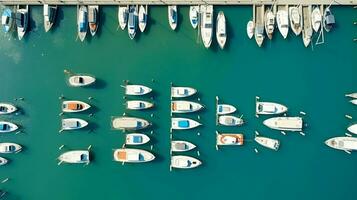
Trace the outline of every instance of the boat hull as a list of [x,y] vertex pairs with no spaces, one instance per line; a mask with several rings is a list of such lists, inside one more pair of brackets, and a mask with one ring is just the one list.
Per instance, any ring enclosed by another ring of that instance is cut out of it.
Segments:
[[244,144],[244,138],[243,134],[227,133],[218,133],[217,131],[216,136],[216,145],[225,146],[240,146]]
[[171,141],[171,151],[174,152],[186,152],[191,150],[195,148],[196,148],[196,144],[195,146],[194,144],[190,142],[184,141],[174,140],[176,141]]
[[118,20],[120,28],[123,30],[125,29],[127,24],[128,18],[128,6],[119,6],[118,9]]
[[85,150],[75,150],[73,151],[69,151],[64,153],[60,155],[58,159],[62,162],[68,163],[71,164],[85,164],[90,162],[90,156],[89,151]]
[[177,6],[175,5],[171,5],[173,6],[168,6],[168,18],[169,24],[172,30],[175,30],[177,26]]
[[0,166],[6,165],[8,162],[8,160],[2,157],[0,157]]
[[190,6],[189,16],[191,25],[194,29],[196,29],[198,25],[198,21],[199,17],[198,18],[199,12],[199,6]]
[[[89,20],[88,18],[89,24],[89,29],[92,36],[96,36],[95,35],[98,29],[99,21],[99,6],[97,5],[93,6],[88,6],[88,10]],[[92,17],[93,19],[90,18]]]
[[142,145],[147,143],[151,140],[150,139],[147,135],[139,133],[131,133],[126,135],[125,144],[128,145]]
[[146,9],[142,4],[139,9],[139,14],[138,18],[139,22],[139,30],[142,32],[144,32],[147,24],[147,7],[146,5]]
[[10,122],[3,121],[0,121],[0,133],[8,133],[16,131],[18,128],[19,127],[15,124]]
[[154,105],[155,104],[146,101],[136,100],[130,100],[126,102],[126,108],[130,110],[143,110],[152,108]]
[[77,25],[78,37],[82,43],[85,39],[87,33],[88,27],[88,11],[87,6],[82,6],[84,5],[80,6],[78,11],[77,14]]
[[268,102],[256,102],[256,114],[261,115],[273,115],[280,114],[284,113],[288,111],[288,108],[284,105],[278,103]]
[[148,94],[153,91],[152,90],[152,89],[146,86],[140,85],[126,85],[125,88],[125,94],[128,95],[139,96]]
[[171,87],[171,97],[174,98],[183,98],[187,97],[192,96],[197,93],[197,90],[193,88],[189,87]]
[[275,117],[273,118],[267,119],[264,121],[263,122],[264,125],[272,129],[284,131],[302,131],[303,123],[303,121],[301,117]]
[[49,4],[44,4],[43,8],[44,16],[44,24],[45,32],[48,32],[52,27],[55,21],[57,12],[57,6],[47,5]]
[[236,112],[237,109],[234,106],[226,104],[218,104],[217,107],[216,111],[217,115],[224,115],[231,114],[235,112]]
[[181,130],[192,129],[197,127],[201,125],[200,123],[194,120],[186,118],[172,118],[171,121],[171,129],[176,130]]
[[335,138],[331,138],[325,141],[325,144],[330,147],[338,150],[349,151],[353,151],[357,150],[357,138],[353,137],[333,137]]
[[126,131],[132,131],[141,130],[146,128],[150,126],[150,123],[146,120],[140,118],[130,117],[117,117],[112,120],[112,127],[115,129]]
[[216,38],[219,45],[221,49],[224,49],[225,44],[227,39],[226,32],[226,21],[224,13],[221,10],[218,14],[217,19],[216,34]]
[[279,149],[280,143],[278,140],[265,137],[257,136],[256,136],[254,140],[259,144],[267,148],[277,151]]
[[357,124],[356,124],[349,126],[347,129],[348,131],[354,134],[357,134]]
[[95,83],[96,79],[94,77],[86,75],[73,75],[75,76],[70,76],[68,80],[69,85],[73,87],[82,87],[89,86]]
[[0,103],[0,115],[4,115],[13,113],[17,111],[17,109],[14,105],[7,103]]
[[244,122],[243,119],[233,116],[227,115],[222,115],[224,116],[219,116],[218,121],[219,124],[225,126],[239,126],[243,125]]
[[195,158],[188,156],[172,156],[171,159],[171,166],[172,168],[187,169],[195,168],[201,165],[202,164],[201,161]]
[[113,156],[115,161],[119,162],[134,163],[141,163],[153,161],[155,158],[155,156],[151,153],[147,151],[139,149],[133,149],[123,148],[121,149],[116,149],[114,152]]
[[252,38],[254,34],[254,28],[255,26],[253,21],[248,21],[246,29],[247,35],[249,39],[253,39]]
[[62,130],[76,130],[84,128],[88,125],[88,122],[84,120],[77,118],[65,118],[67,119],[62,119]]
[[171,104],[171,112],[174,113],[189,113],[196,112],[204,108],[203,107],[201,104],[195,102],[187,101],[172,101]]
[[65,112],[71,113],[82,112],[88,110],[91,106],[88,104],[84,102],[80,101],[63,101],[62,106],[62,111]]
[[205,48],[209,48],[212,42],[213,28],[213,5],[202,5],[200,6],[201,16],[201,37]]
[[0,153],[8,154],[11,153],[17,153],[21,151],[22,149],[21,145],[14,143],[0,143]]

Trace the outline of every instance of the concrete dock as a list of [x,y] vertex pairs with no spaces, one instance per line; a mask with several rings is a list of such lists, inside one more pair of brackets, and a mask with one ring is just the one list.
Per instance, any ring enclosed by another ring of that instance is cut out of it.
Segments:
[[[41,5],[45,3],[49,4],[62,5],[75,5],[82,4],[89,5],[93,4],[98,5],[127,5],[132,4],[155,5],[199,5],[203,4],[220,5],[242,5],[265,4],[272,4],[276,3],[278,5],[297,5],[302,4],[306,5],[311,4],[321,5],[322,4],[326,5],[330,5],[332,1],[330,0],[280,0],[276,1],[268,0],[210,0],[190,0],[192,1],[184,0],[0,0],[0,4],[5,5],[17,5],[21,4],[34,5]],[[332,5],[357,5],[357,0],[337,0],[332,3]]]

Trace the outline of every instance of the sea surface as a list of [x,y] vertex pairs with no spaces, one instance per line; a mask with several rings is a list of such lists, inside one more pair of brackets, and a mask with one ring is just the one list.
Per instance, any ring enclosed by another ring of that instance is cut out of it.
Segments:
[[[304,48],[301,37],[295,37],[291,32],[285,41],[277,30],[272,41],[265,40],[263,48],[258,48],[254,40],[249,40],[246,35],[246,22],[252,18],[252,8],[248,6],[232,7],[215,6],[215,17],[221,9],[227,17],[228,40],[225,50],[220,50],[214,37],[211,49],[205,49],[196,31],[191,27],[188,17],[189,7],[179,7],[179,23],[176,31],[171,30],[168,23],[166,7],[150,7],[148,25],[145,33],[138,33],[135,40],[130,40],[126,31],[118,30],[117,7],[111,6],[101,7],[100,24],[97,35],[92,38],[88,32],[85,42],[77,40],[76,7],[60,7],[56,24],[49,33],[44,33],[42,7],[31,7],[30,30],[22,41],[18,41],[16,34],[0,34],[0,101],[13,103],[21,109],[16,115],[2,116],[0,120],[8,120],[21,125],[21,133],[0,135],[1,142],[17,142],[25,147],[21,153],[10,155],[0,155],[10,160],[9,165],[0,167],[0,181],[9,178],[5,183],[0,183],[0,189],[7,191],[6,199],[42,200],[49,199],[54,200],[103,199],[110,200],[169,199],[173,200],[194,199],[268,199],[281,200],[334,199],[355,200],[357,196],[355,185],[357,178],[357,153],[349,154],[329,148],[323,142],[331,137],[344,135],[348,126],[357,121],[357,109],[344,94],[357,91],[357,43],[352,41],[357,35],[357,26],[352,23],[357,20],[357,10],[350,7],[332,7],[338,25],[329,33],[325,33],[325,44]],[[191,141],[198,146],[196,150],[185,154],[199,158],[204,163],[201,167],[191,170],[170,170],[170,142],[170,83],[179,86],[192,86],[200,92],[191,99],[205,104],[205,110],[195,114],[179,115],[200,121],[204,126],[191,131],[174,131],[173,138]],[[111,129],[111,117],[124,115],[148,118],[154,126],[145,131],[152,139],[151,143],[140,148],[153,151],[157,158],[154,162],[143,164],[122,164],[113,161],[113,149],[121,147],[124,141],[124,133]],[[289,107],[288,116],[303,116],[305,137],[297,133],[289,133],[284,136],[278,131],[270,130],[261,123],[268,117],[255,118],[255,99],[258,95],[261,100],[281,103]],[[134,112],[125,110],[124,90],[121,86],[126,79],[132,84],[143,84],[153,88],[153,95],[141,98],[155,102],[155,109],[143,112]],[[238,109],[236,116],[242,115],[247,124],[237,128],[217,127],[215,123],[215,96],[219,96],[221,102],[235,105]],[[91,144],[92,161],[88,166],[63,164],[58,166],[57,156],[68,150],[85,149]],[[215,130],[223,132],[243,133],[246,137],[244,146],[215,149]],[[65,69],[73,73],[93,74],[98,80],[95,86],[87,88],[72,88],[67,85]],[[82,114],[59,115],[61,111],[61,96],[66,100],[81,100],[91,104],[94,108]],[[86,130],[58,133],[62,117],[78,117],[89,121],[90,125]],[[277,152],[261,147],[253,141],[255,130],[262,135],[280,140],[281,148]],[[354,119],[346,119],[345,114],[351,115]],[[314,34],[314,44],[318,34]],[[300,111],[306,112],[304,117]]]

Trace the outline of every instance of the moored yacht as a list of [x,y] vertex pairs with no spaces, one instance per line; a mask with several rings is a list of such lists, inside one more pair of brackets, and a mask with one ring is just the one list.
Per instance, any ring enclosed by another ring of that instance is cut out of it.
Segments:
[[115,129],[117,129],[125,131],[134,131],[144,129],[151,125],[150,124],[147,120],[139,118],[133,117],[114,117],[112,121],[112,127]]
[[243,134],[231,133],[222,133],[216,132],[216,145],[243,145],[244,143],[244,138]]
[[9,133],[17,130],[18,128],[19,127],[15,124],[10,122],[4,121],[0,121],[0,133]]
[[288,10],[288,6],[286,5],[281,5],[283,6],[278,6],[278,10],[276,14],[276,19],[279,32],[280,32],[284,39],[286,39],[289,31],[289,21]]
[[43,7],[44,23],[45,32],[48,32],[51,28],[53,25],[55,21],[57,11],[57,7],[56,5],[52,5],[44,4]]
[[138,96],[145,95],[151,92],[152,90],[152,89],[146,86],[142,85],[126,85],[124,86],[125,90],[125,94],[128,95]]
[[90,160],[90,154],[88,150],[72,150],[74,151],[69,151],[62,154],[57,158],[62,162],[63,162],[71,164],[89,164]]
[[272,149],[276,151],[277,151],[280,145],[280,142],[278,140],[265,137],[260,136],[256,136],[254,139],[257,143],[261,145],[270,149]]
[[14,143],[0,143],[0,153],[7,153],[5,154],[13,153],[17,153],[21,151],[22,150],[22,146],[18,144]]
[[62,119],[62,130],[75,130],[83,128],[87,126],[88,124],[88,122],[84,120],[77,118],[65,118],[67,119]]
[[148,7],[146,4],[145,8],[142,4],[139,9],[139,14],[138,18],[139,24],[139,30],[142,32],[144,32],[147,24],[147,17]]
[[63,101],[62,106],[62,111],[65,112],[73,113],[76,112],[81,112],[87,110],[91,107],[90,105],[84,102],[80,101],[72,100],[74,101]]
[[275,26],[275,16],[271,9],[267,9],[265,13],[265,31],[267,35],[270,40],[272,39]]
[[254,5],[255,13],[255,30],[254,34],[257,45],[260,47],[262,46],[264,39],[264,5]]
[[189,151],[195,148],[197,146],[192,143],[187,141],[176,140],[172,140],[174,141],[171,141],[171,151],[174,152],[184,152]]
[[330,32],[330,31],[333,27],[335,23],[335,18],[330,9],[330,7],[327,7],[324,12],[323,21],[323,26],[326,31],[326,32]]
[[99,6],[97,5],[91,5],[89,6],[88,7],[88,17],[89,29],[92,36],[94,36],[96,33],[98,28],[99,22]]
[[217,19],[216,34],[216,38],[219,45],[221,49],[224,49],[225,44],[227,39],[226,26],[226,21],[224,13],[221,10],[218,14]]
[[126,103],[126,108],[130,110],[142,110],[151,108],[155,105],[154,104],[146,101],[138,100],[128,100]]
[[302,6],[303,25],[302,34],[303,42],[306,48],[310,43],[311,41],[311,39],[313,32],[311,21],[311,5],[307,6]]
[[78,10],[77,13],[77,17],[78,35],[79,39],[83,42],[86,36],[88,27],[88,11],[87,6],[81,5]]
[[348,131],[352,133],[357,134],[357,124],[354,124],[350,126],[347,128]]
[[263,121],[263,124],[268,127],[272,129],[274,129],[284,131],[302,131],[303,125],[303,121],[301,117],[273,117],[275,118],[270,118]]
[[94,83],[96,80],[93,76],[85,75],[73,75],[69,77],[68,82],[70,86],[77,87],[81,87],[88,86]]
[[130,39],[134,39],[134,38],[136,34],[137,25],[137,21],[138,15],[137,6],[131,5],[129,6],[128,17],[128,34]]
[[142,145],[147,143],[151,140],[150,139],[147,135],[140,133],[129,133],[131,134],[127,134],[125,138],[125,144],[128,145]]
[[195,102],[189,101],[178,100],[176,101],[172,101],[171,104],[171,112],[174,113],[190,113],[198,111],[204,108],[203,107],[201,104]]
[[200,123],[194,120],[187,118],[172,118],[171,121],[171,129],[179,130],[192,129],[197,127],[201,125]]
[[198,25],[199,15],[199,6],[190,6],[189,16],[190,20],[190,22],[193,28],[196,29]]
[[333,137],[335,138],[331,138],[325,141],[325,144],[330,147],[338,150],[342,150],[348,152],[355,150],[357,150],[357,138],[353,137]]
[[9,32],[12,28],[14,23],[13,19],[14,15],[11,9],[7,8],[5,8],[2,14],[2,19],[1,17],[2,22],[3,30],[5,33]]
[[293,7],[289,7],[289,12],[290,26],[293,31],[296,34],[294,35],[299,35],[301,33],[302,27],[302,21],[301,10],[301,6],[297,7],[295,6],[291,6]]
[[244,122],[243,119],[235,116],[227,115],[223,115],[218,117],[218,122],[220,125],[229,126],[239,126],[243,125]]
[[321,8],[320,10],[319,6],[315,6],[311,14],[311,21],[313,29],[316,32],[318,32],[321,26],[322,21],[322,17]]
[[216,113],[218,115],[222,115],[231,114],[235,112],[236,112],[237,109],[233,106],[228,104],[217,104]]
[[251,39],[253,37],[254,33],[255,26],[253,21],[249,20],[251,21],[248,21],[246,29],[248,38]]
[[139,149],[126,148],[122,148],[120,149],[116,149],[113,154],[114,160],[118,162],[136,163],[140,163],[149,162],[155,159],[155,156],[150,152],[145,150]]
[[205,47],[208,48],[210,47],[212,41],[213,29],[213,5],[202,5],[200,6],[201,16],[201,36]]
[[171,97],[174,98],[182,98],[191,96],[197,93],[197,90],[191,87],[171,87]]
[[270,102],[258,102],[257,100],[256,105],[256,114],[263,114],[267,115],[280,114],[287,112],[288,108],[284,105],[278,103]]
[[0,115],[10,114],[16,112],[17,110],[16,106],[13,105],[8,103],[0,103]]
[[21,40],[24,36],[27,30],[28,26],[28,20],[29,22],[28,15],[28,5],[22,6],[24,5],[19,5],[17,6],[16,17],[16,23],[17,27],[18,39]]
[[169,24],[172,30],[175,30],[177,26],[178,20],[177,15],[178,17],[177,10],[177,6],[175,5],[171,5],[169,6],[168,7],[168,18]]
[[128,18],[129,7],[126,5],[120,5],[118,8],[118,19],[119,25],[122,30],[124,30],[127,24]]
[[178,155],[176,156],[172,156],[171,159],[171,165],[169,165],[173,168],[186,169],[195,168],[201,165],[202,164],[201,161],[195,158],[188,156]]

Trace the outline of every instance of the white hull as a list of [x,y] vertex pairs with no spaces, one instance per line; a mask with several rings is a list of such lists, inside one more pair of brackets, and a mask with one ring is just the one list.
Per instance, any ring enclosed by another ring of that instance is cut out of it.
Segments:
[[216,35],[217,42],[222,50],[223,49],[224,49],[225,44],[227,39],[226,28],[226,21],[224,13],[221,10],[218,14],[217,18]]
[[175,30],[177,26],[177,19],[178,21],[177,14],[177,6],[175,5],[171,5],[173,6],[168,6],[168,18],[169,24],[172,30]]
[[204,108],[203,107],[201,104],[195,102],[187,101],[172,101],[171,104],[171,112],[174,113],[189,113],[196,112]]
[[[28,26],[28,20],[29,22],[28,15],[28,5],[26,5],[25,8],[20,8],[20,6],[18,6],[17,13],[21,13],[23,17],[22,25],[19,25],[18,21],[16,21],[18,37],[19,41],[20,39],[21,41],[24,36],[27,30]],[[16,20],[18,20],[18,16],[16,16]]]
[[273,118],[267,119],[264,121],[263,122],[264,125],[272,129],[286,131],[302,131],[303,125],[303,121],[301,117],[275,117]]
[[258,46],[261,47],[263,43],[265,37],[264,34],[264,5],[259,5],[255,6],[254,5],[255,13],[255,32],[254,31],[255,40]]
[[137,26],[138,10],[137,6],[129,6],[128,21],[128,32],[129,38],[133,40],[135,38]]
[[145,95],[151,92],[152,90],[151,88],[141,85],[126,85],[125,88],[125,94],[128,95],[132,95],[136,96]]
[[79,39],[83,42],[86,36],[88,28],[88,11],[87,7],[82,5],[81,7],[80,5],[77,15],[77,23],[78,35]]
[[88,86],[94,83],[97,80],[94,77],[86,75],[73,75],[75,76],[70,76],[68,80],[70,86],[77,87],[81,87]]
[[191,96],[197,93],[197,90],[193,88],[189,87],[171,87],[171,97],[174,98],[182,98]]
[[357,138],[353,137],[333,137],[335,138],[331,138],[325,141],[325,144],[330,147],[338,150],[349,151],[357,150]]
[[6,165],[8,162],[8,160],[2,157],[0,157],[0,166]]
[[186,169],[195,168],[201,165],[202,164],[201,161],[195,158],[188,156],[172,156],[171,159],[171,167],[173,168]]
[[90,162],[90,158],[89,151],[85,150],[75,150],[73,151],[69,151],[64,153],[60,155],[58,159],[62,162],[68,163],[71,164],[86,164]]
[[248,38],[251,39],[252,39],[252,38],[254,34],[254,30],[255,26],[253,21],[248,21],[246,29]]
[[217,115],[224,115],[231,114],[235,112],[236,112],[236,108],[234,106],[226,104],[218,104],[217,107],[216,111]]
[[184,152],[189,151],[195,148],[197,146],[193,144],[193,143],[185,141],[181,141],[177,140],[175,141],[171,141],[171,151],[174,152]]
[[0,103],[0,115],[10,114],[13,113],[17,111],[17,109],[14,105],[6,103]]
[[22,149],[23,148],[19,145],[15,143],[0,143],[0,153],[17,153],[21,151]]
[[288,111],[288,108],[285,106],[281,104],[270,102],[256,102],[256,114],[261,115],[271,115],[280,114],[284,113]]
[[289,21],[288,8],[289,7],[285,6],[284,7],[278,10],[276,16],[277,25],[280,32],[284,39],[286,39],[289,31]]
[[18,127],[16,124],[9,122],[4,121],[0,121],[0,133],[7,133],[15,131],[19,128]]
[[221,116],[219,116],[218,121],[220,125],[229,126],[239,126],[243,125],[244,122],[243,119],[233,116],[225,115]]
[[311,16],[311,21],[313,29],[316,32],[318,32],[321,26],[322,20],[322,14],[320,9],[317,5],[313,10]]
[[216,132],[216,145],[227,146],[239,146],[244,144],[244,138],[243,134],[227,133],[220,133]]
[[75,130],[83,128],[87,126],[88,124],[88,122],[84,120],[77,118],[65,118],[67,119],[62,119],[62,130]]
[[127,24],[128,18],[128,6],[119,6],[118,11],[118,19],[119,25],[122,30],[124,30]]
[[357,105],[357,99],[354,99],[350,101],[352,104]]
[[294,32],[296,36],[301,34],[302,28],[302,22],[301,9],[301,5],[300,8],[296,7],[289,7],[289,12],[290,26],[293,31]]
[[52,27],[55,21],[56,14],[57,10],[57,6],[56,5],[52,5],[44,4],[43,8],[44,18],[44,24],[45,32],[48,32]]
[[155,156],[151,153],[147,151],[139,149],[133,149],[123,148],[121,149],[116,149],[114,152],[113,156],[115,161],[121,162],[134,163],[140,163],[149,162],[155,159]]
[[269,9],[268,9],[265,14],[265,30],[267,35],[270,40],[272,39],[274,31],[275,23],[275,16],[271,10]]
[[198,25],[199,15],[199,6],[190,6],[189,16],[190,20],[190,22],[193,28],[196,29]]
[[192,129],[197,127],[201,125],[200,123],[191,119],[185,118],[172,118],[171,121],[171,129],[178,130]]
[[94,36],[96,33],[98,28],[99,22],[99,7],[98,5],[92,6],[88,6],[88,19],[89,29],[92,36]]
[[147,24],[147,5],[145,8],[142,4],[139,9],[139,14],[138,18],[139,22],[139,30],[142,32],[144,32]]
[[354,134],[357,134],[357,124],[356,124],[349,126],[347,129],[348,131]]
[[151,140],[150,139],[147,135],[139,133],[131,133],[126,135],[125,144],[128,145],[142,145],[147,143]]
[[313,32],[311,21],[311,5],[307,6],[302,6],[303,25],[302,35],[303,41],[305,47],[308,47],[311,41],[311,39]]
[[279,149],[280,143],[278,140],[265,137],[257,136],[256,136],[254,140],[259,144],[270,149],[277,151]]
[[139,130],[147,128],[151,124],[146,120],[142,119],[133,117],[117,117],[112,120],[112,127],[115,129],[117,129],[125,131],[132,131]]
[[213,5],[201,5],[200,9],[201,13],[201,35],[203,43],[206,48],[209,48],[212,42],[213,28]]
[[151,108],[155,105],[154,104],[146,101],[136,100],[130,100],[126,102],[126,108],[130,110],[143,110]]
[[357,98],[357,93],[349,93],[351,94],[347,94],[344,96],[352,98]]
[[63,101],[62,106],[62,111],[65,112],[72,113],[81,112],[87,110],[91,107],[90,105],[84,102],[80,101]]

